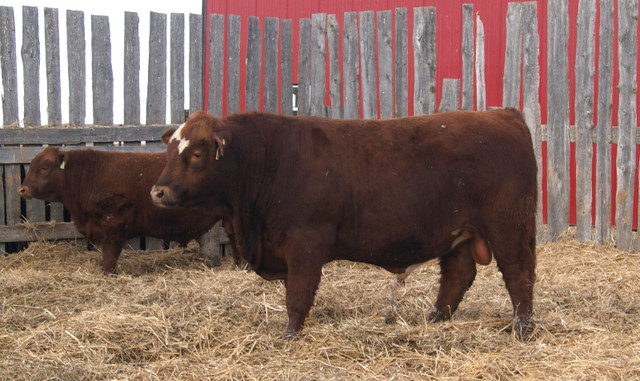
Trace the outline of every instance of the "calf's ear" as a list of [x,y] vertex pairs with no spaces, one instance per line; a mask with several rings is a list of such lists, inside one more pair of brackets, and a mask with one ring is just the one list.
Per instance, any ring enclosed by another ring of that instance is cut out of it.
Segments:
[[176,130],[174,129],[167,129],[162,133],[161,140],[162,140],[164,144],[168,144],[169,140],[173,134]]

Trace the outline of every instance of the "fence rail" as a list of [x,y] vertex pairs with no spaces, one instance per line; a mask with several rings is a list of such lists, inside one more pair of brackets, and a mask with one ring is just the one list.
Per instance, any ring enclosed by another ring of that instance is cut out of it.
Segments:
[[[18,114],[16,36],[13,7],[0,7],[0,59],[4,96],[2,102],[4,127],[26,126],[0,129],[0,166],[3,182],[0,195],[0,246],[16,238],[15,227],[22,222],[61,221],[59,206],[45,204],[53,211],[42,212],[20,200],[15,191],[31,158],[45,145],[82,146],[91,143],[94,148],[125,151],[153,151],[163,149],[157,140],[165,126],[183,121],[186,102],[190,111],[206,107],[215,117],[247,109],[326,116],[336,118],[388,118],[407,115],[412,107],[414,115],[454,109],[485,109],[483,24],[469,3],[462,6],[464,20],[461,51],[462,78],[447,78],[442,82],[441,101],[436,105],[436,65],[447,65],[436,57],[436,17],[435,7],[313,15],[311,19],[284,20],[249,18],[248,41],[240,41],[240,17],[232,15],[209,15],[208,76],[203,76],[202,16],[190,14],[187,27],[184,14],[151,13],[146,105],[141,105],[139,18],[136,13],[125,12],[124,122],[133,126],[113,126],[114,77],[108,17],[91,16],[90,37],[86,37],[83,11],[66,11],[66,25],[69,90],[69,125],[62,128],[58,10],[46,8],[44,12],[48,128],[29,128],[41,124],[38,73],[40,62],[38,9],[24,6],[21,54],[24,74],[24,111]],[[510,2],[505,22],[506,32],[502,106],[521,107],[532,134],[539,169],[538,180],[540,201],[544,192],[549,205],[538,204],[538,239],[551,241],[568,229],[570,191],[576,194],[576,237],[582,241],[606,242],[611,237],[611,210],[615,207],[615,242],[622,250],[640,250],[640,242],[633,231],[633,217],[638,195],[634,193],[636,144],[638,137],[636,106],[637,29],[638,0],[619,1],[616,15],[611,2],[599,1],[599,23],[595,23],[596,0],[580,0],[577,24],[577,58],[574,69],[568,66],[569,17],[567,0],[548,1],[547,39],[547,75],[541,79],[537,2]],[[619,84],[618,127],[611,126],[613,44],[617,41]],[[86,100],[86,42],[91,43],[92,100]],[[576,104],[569,104],[568,70],[576,70]],[[570,188],[570,143],[575,142],[576,188]],[[299,49],[295,52],[292,45],[292,22],[300,23]],[[546,126],[541,125],[540,96],[547,99]],[[617,188],[612,183],[612,151],[617,148],[616,172]],[[86,127],[85,117],[87,104],[93,109],[93,124]],[[575,126],[569,126],[569,110],[576,109]],[[146,106],[146,125],[141,125],[141,106]],[[297,78],[292,82],[292,63],[298,63]],[[547,94],[540,94],[540,81],[547,81]],[[597,123],[593,123],[594,99],[597,99]],[[204,93],[202,77],[208,78],[208,93]],[[247,47],[247,57],[240,57],[241,44]],[[19,239],[30,240],[26,227]],[[596,53],[594,40],[597,32],[600,47]],[[188,79],[184,77],[184,64],[188,59]],[[182,91],[185,81],[190,85],[188,95]],[[189,50],[183,43],[188,28]],[[298,84],[295,99],[291,82]],[[598,94],[594,94],[594,77],[598,84]],[[594,61],[599,67],[595,77]],[[547,158],[542,155],[546,144]]]

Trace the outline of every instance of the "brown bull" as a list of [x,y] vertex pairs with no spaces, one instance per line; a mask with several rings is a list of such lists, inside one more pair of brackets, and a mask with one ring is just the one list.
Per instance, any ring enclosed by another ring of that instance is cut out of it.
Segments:
[[151,194],[158,205],[199,207],[205,210],[227,209],[240,254],[259,275],[266,279],[284,279],[286,283],[286,303],[289,319],[286,335],[291,337],[300,331],[312,305],[320,280],[322,266],[329,261],[341,259],[378,265],[404,278],[416,265],[435,258],[440,258],[441,276],[438,296],[428,320],[432,322],[449,319],[476,277],[476,263],[486,265],[495,257],[513,304],[516,334],[523,337],[530,332],[535,271],[536,163],[530,133],[518,110],[507,109],[482,112],[460,111],[387,120],[337,120],[314,117],[291,117],[259,113],[242,113],[223,118],[214,118],[204,113],[195,113],[179,129],[166,131],[162,139],[167,143],[167,164]]

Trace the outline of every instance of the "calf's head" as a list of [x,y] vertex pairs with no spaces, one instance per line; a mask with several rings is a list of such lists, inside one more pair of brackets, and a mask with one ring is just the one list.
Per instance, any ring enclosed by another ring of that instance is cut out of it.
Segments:
[[31,161],[27,175],[18,190],[18,192],[23,198],[28,199],[35,198],[53,202],[58,201],[62,201],[62,196],[64,173],[67,162],[67,153],[59,151],[56,147],[47,147],[41,152]]
[[201,205],[209,199],[214,185],[214,173],[217,162],[223,158],[228,140],[222,137],[216,129],[217,120],[204,112],[196,112],[189,117],[187,121],[176,130],[172,129],[166,130],[162,136],[162,140],[167,146],[167,162],[156,184],[151,191],[151,196],[154,203],[159,206],[169,207],[180,206],[196,206]]

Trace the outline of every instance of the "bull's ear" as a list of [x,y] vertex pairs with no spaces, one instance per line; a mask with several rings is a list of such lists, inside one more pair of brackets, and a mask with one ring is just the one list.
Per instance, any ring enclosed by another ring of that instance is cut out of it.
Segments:
[[224,154],[225,147],[227,143],[225,139],[226,138],[221,137],[216,134],[214,134],[214,136],[216,144],[216,160],[219,160]]
[[168,144],[169,140],[173,134],[176,130],[174,129],[167,129],[162,133],[161,140],[162,140],[164,144]]
[[67,164],[68,158],[68,153],[66,152],[60,152],[60,150],[57,154],[57,163],[59,167],[59,168],[64,170]]

